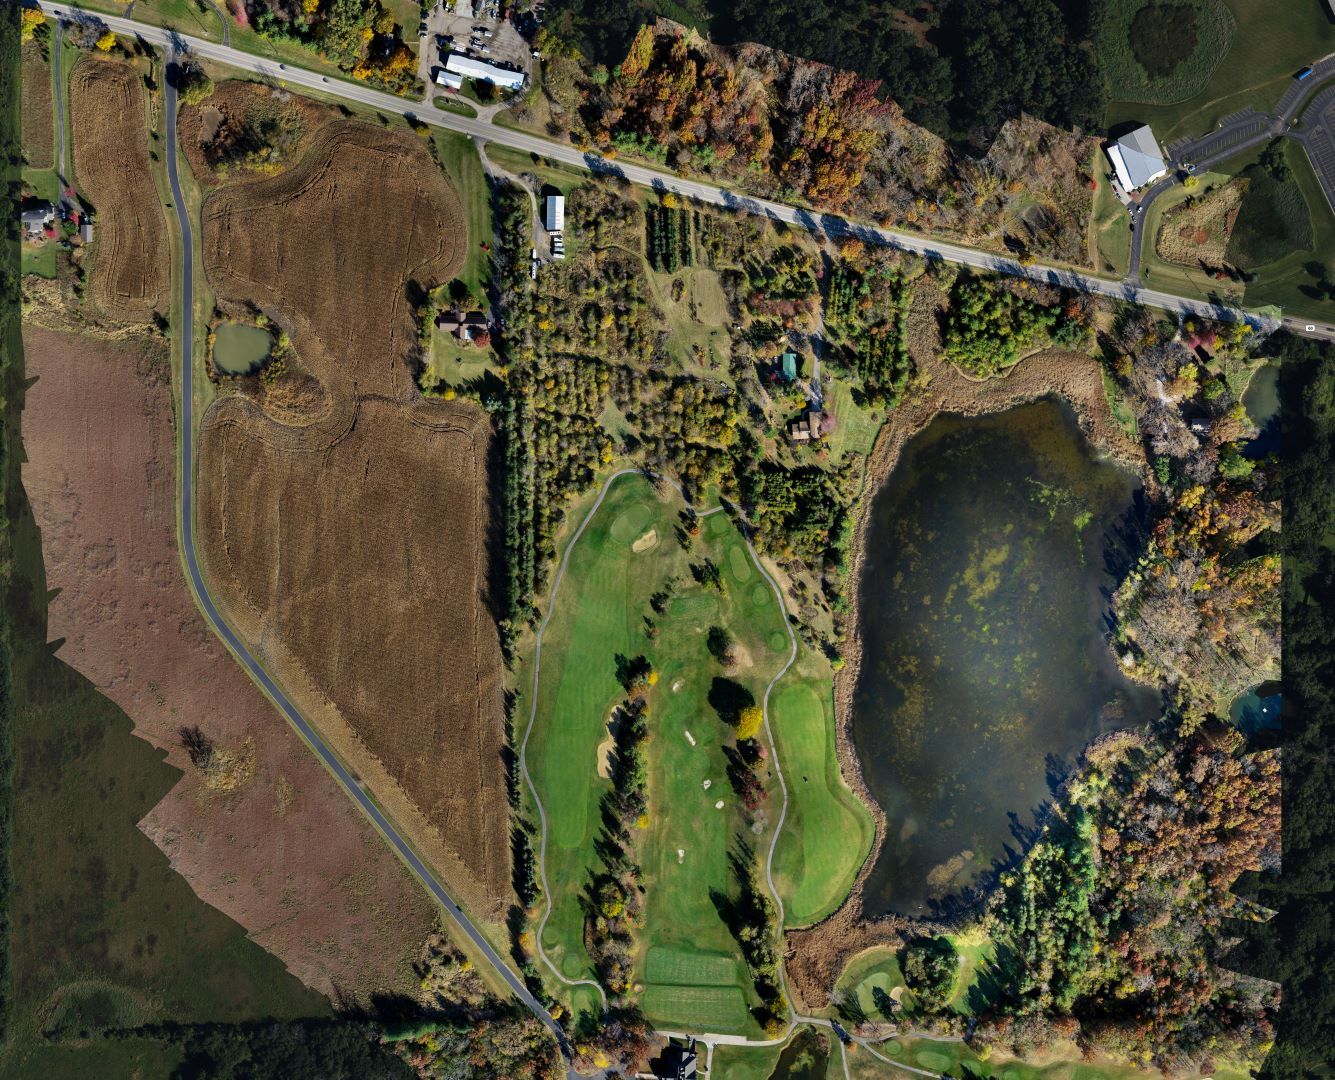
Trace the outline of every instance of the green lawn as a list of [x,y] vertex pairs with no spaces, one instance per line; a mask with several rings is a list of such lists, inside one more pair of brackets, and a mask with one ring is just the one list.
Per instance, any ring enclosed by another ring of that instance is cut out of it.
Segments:
[[787,926],[808,925],[824,917],[842,902],[868,854],[875,833],[870,812],[844,784],[838,768],[831,675],[826,661],[804,649],[798,663],[777,687],[770,704],[771,724],[791,796],[787,818],[774,857],[775,881],[785,903]]
[[468,242],[467,257],[458,277],[466,283],[480,306],[491,278],[493,235],[489,187],[476,148],[471,139],[462,134],[434,129],[432,136],[440,157],[460,198],[468,228]]
[[33,245],[25,242],[21,250],[21,274],[25,276],[30,274],[49,279],[54,279],[56,275],[56,260],[57,246],[55,242],[49,242],[39,245]]
[[[222,40],[222,26],[219,16],[202,0],[137,0],[134,6],[133,17],[138,21],[171,28],[184,34],[218,42]],[[87,0],[81,6],[93,11],[100,11],[116,15],[124,14],[126,4],[110,0]],[[235,45],[235,31],[232,39]]]
[[1264,111],[1276,105],[1297,70],[1335,49],[1335,24],[1331,23],[1321,0],[1295,0],[1277,11],[1275,0],[1224,0],[1237,26],[1228,52],[1199,93],[1184,101],[1169,104],[1151,105],[1113,100],[1105,118],[1108,126],[1130,121],[1150,123],[1161,143],[1207,133],[1225,116],[1250,105]]
[[[1312,248],[1293,248],[1276,261],[1246,268],[1255,272],[1258,278],[1243,289],[1243,301],[1249,309],[1275,304],[1287,313],[1324,319],[1328,303],[1308,296],[1301,290],[1316,283],[1307,267],[1317,261],[1329,268],[1335,265],[1335,215],[1331,214],[1319,184],[1300,146],[1286,139],[1283,151],[1310,218]],[[1144,279],[1151,286],[1202,299],[1237,291],[1243,286],[1215,281],[1196,268],[1181,267],[1159,260],[1148,238],[1156,236],[1166,213],[1192,194],[1179,185],[1162,194],[1149,209],[1145,227],[1147,240],[1143,254]],[[1217,166],[1213,171],[1199,175],[1199,192],[1211,185],[1225,183],[1257,163],[1264,148],[1257,148]],[[1234,231],[1244,226],[1243,215],[1247,210],[1245,203]],[[1258,250],[1268,250],[1262,238]],[[1264,238],[1265,229],[1263,225],[1256,231]]]
[[1096,187],[1093,195],[1088,244],[1091,267],[1097,272],[1123,277],[1128,272],[1131,246],[1130,217],[1113,192],[1107,160],[1101,149],[1096,151],[1091,173],[1095,178]]
[[515,175],[526,173],[534,175],[544,184],[552,186],[566,195],[589,178],[587,173],[538,157],[536,161],[531,153],[492,143],[487,146],[488,157],[496,165]]
[[713,1068],[708,1080],[769,1080],[782,1052],[782,1047],[749,1047],[722,1045],[716,1047],[713,1058]]
[[[766,682],[779,668],[788,648],[778,603],[761,578],[732,522],[720,512],[704,519],[689,557],[673,536],[681,499],[659,497],[641,476],[618,478],[574,549],[544,641],[537,719],[528,748],[529,767],[548,814],[547,876],[554,906],[542,943],[568,977],[592,973],[582,942],[583,915],[578,901],[593,861],[601,797],[610,785],[596,774],[610,710],[624,695],[615,677],[616,656],[647,655],[660,676],[650,695],[649,786],[650,824],[637,845],[646,888],[640,978],[648,984],[642,1004],[650,1018],[663,1024],[756,1033],[747,1009],[753,994],[734,941],[710,897],[733,889],[728,856],[742,823],[741,810],[726,778],[723,745],[731,732],[708,702],[713,680],[725,673],[706,648],[706,630],[713,625],[728,627],[737,640],[738,669],[729,675],[759,700]],[[727,584],[726,596],[706,590],[689,576],[688,564],[706,557],[717,563]],[[676,579],[656,641],[644,632],[649,597]]]

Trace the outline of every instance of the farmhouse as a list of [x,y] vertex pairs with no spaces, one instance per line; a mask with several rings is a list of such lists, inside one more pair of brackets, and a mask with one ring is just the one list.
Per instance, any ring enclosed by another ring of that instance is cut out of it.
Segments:
[[454,337],[462,343],[470,343],[476,340],[479,335],[487,332],[488,323],[486,315],[480,311],[471,311],[463,314],[456,309],[441,313],[437,318],[436,323],[437,329]]
[[24,232],[30,236],[40,235],[46,227],[53,223],[55,218],[55,209],[49,202],[44,201],[35,203],[21,210],[21,224]]
[[450,75],[489,82],[498,87],[509,90],[522,90],[528,81],[526,73],[506,68],[456,52],[451,52],[446,61],[445,69],[437,74],[437,82],[442,85],[450,85],[446,78]]
[[788,431],[790,437],[794,442],[803,443],[821,439],[823,414],[814,409],[809,409],[801,416],[789,424]]
[[546,230],[553,233],[562,232],[564,227],[565,197],[559,193],[545,196],[544,223]]
[[1168,171],[1158,144],[1150,127],[1142,125],[1107,146],[1105,150],[1122,188],[1129,193],[1164,176]]

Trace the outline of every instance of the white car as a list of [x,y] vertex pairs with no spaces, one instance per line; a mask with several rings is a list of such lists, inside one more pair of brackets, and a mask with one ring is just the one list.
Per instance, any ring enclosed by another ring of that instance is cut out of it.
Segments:
[[1305,331],[1311,333],[1316,332],[1317,328],[1315,324],[1305,324]]

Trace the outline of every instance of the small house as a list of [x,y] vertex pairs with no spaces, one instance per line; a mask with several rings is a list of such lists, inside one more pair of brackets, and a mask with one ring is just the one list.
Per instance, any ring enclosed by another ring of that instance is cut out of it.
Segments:
[[780,368],[780,372],[782,377],[785,382],[792,382],[796,380],[797,376],[797,356],[793,351],[789,350],[783,353],[781,357]]
[[29,205],[21,210],[21,223],[23,231],[30,237],[40,236],[46,228],[55,221],[55,209],[49,202],[41,201]]
[[454,337],[462,343],[472,343],[480,334],[488,333],[488,319],[483,311],[471,311],[463,314],[457,310],[442,312],[436,319],[436,328],[441,332]]
[[79,233],[80,239],[83,244],[91,244],[94,238],[94,227],[91,218],[85,215],[82,220],[79,227]]

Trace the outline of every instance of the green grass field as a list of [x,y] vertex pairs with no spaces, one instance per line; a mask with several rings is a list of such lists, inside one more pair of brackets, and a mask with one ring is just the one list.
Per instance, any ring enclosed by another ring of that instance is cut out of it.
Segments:
[[30,274],[49,279],[54,279],[56,275],[56,258],[57,246],[53,241],[38,245],[24,244],[21,253],[21,274],[25,276]]
[[719,1045],[715,1050],[710,1080],[769,1080],[783,1051],[780,1046],[763,1047]]
[[[549,818],[547,874],[555,906],[542,941],[549,954],[569,977],[591,974],[582,941],[583,916],[578,901],[593,862],[599,800],[609,783],[597,776],[599,759],[606,751],[606,719],[623,692],[615,678],[615,656],[648,655],[660,676],[650,695],[649,785],[650,823],[638,845],[645,886],[643,981],[648,984],[642,1006],[651,1019],[666,1024],[752,1032],[756,1025],[747,1012],[751,991],[734,942],[710,896],[733,888],[728,856],[743,818],[727,780],[722,747],[731,730],[707,702],[714,678],[725,674],[706,648],[707,627],[726,626],[737,640],[738,670],[729,675],[759,700],[766,682],[780,668],[787,645],[778,603],[763,583],[733,523],[721,513],[706,517],[689,557],[673,536],[682,504],[676,496],[661,499],[641,476],[618,478],[574,549],[544,641],[537,721],[528,748],[528,761]],[[708,556],[719,566],[727,583],[727,595],[707,592],[689,575],[688,564]],[[644,631],[650,595],[677,579],[654,641]],[[733,1011],[700,1002],[717,1000],[737,1003]]]
[[1095,179],[1096,186],[1092,199],[1092,209],[1088,233],[1089,265],[1098,273],[1125,276],[1129,268],[1131,244],[1130,217],[1115,195],[1109,178],[1110,168],[1102,150],[1097,150],[1091,168],[1091,174]]
[[493,233],[489,187],[476,148],[471,139],[462,134],[434,129],[432,136],[442,161],[459,196],[465,215],[469,233],[467,258],[458,276],[469,288],[479,305],[483,302],[491,277]]
[[902,1006],[911,1011],[913,1003],[912,994],[907,991],[895,951],[887,948],[876,947],[854,957],[836,983],[836,994],[842,995],[845,1002],[844,1009],[854,1016],[859,1014],[873,1020],[883,1019],[882,995],[891,995],[898,987]]
[[1104,121],[1110,126],[1132,121],[1150,124],[1161,143],[1206,134],[1225,116],[1250,105],[1264,111],[1274,106],[1298,70],[1335,49],[1335,26],[1327,17],[1324,5],[1316,0],[1304,0],[1284,5],[1282,13],[1277,11],[1274,0],[1223,0],[1237,24],[1229,50],[1201,90],[1185,100],[1159,104],[1140,104],[1132,100],[1118,100],[1117,86]]
[[839,773],[835,736],[835,716],[829,669],[824,660],[804,650],[797,664],[777,687],[770,704],[771,721],[780,760],[792,795],[787,818],[774,855],[775,882],[786,905],[786,926],[808,925],[824,917],[841,903],[867,856],[874,836],[874,826],[869,810],[848,790]]
[[[222,26],[219,16],[202,0],[137,0],[134,6],[133,16],[136,20],[177,30],[184,34],[218,42],[222,40]],[[109,0],[88,0],[80,5],[92,11],[100,11],[116,15],[123,15],[126,5]]]

